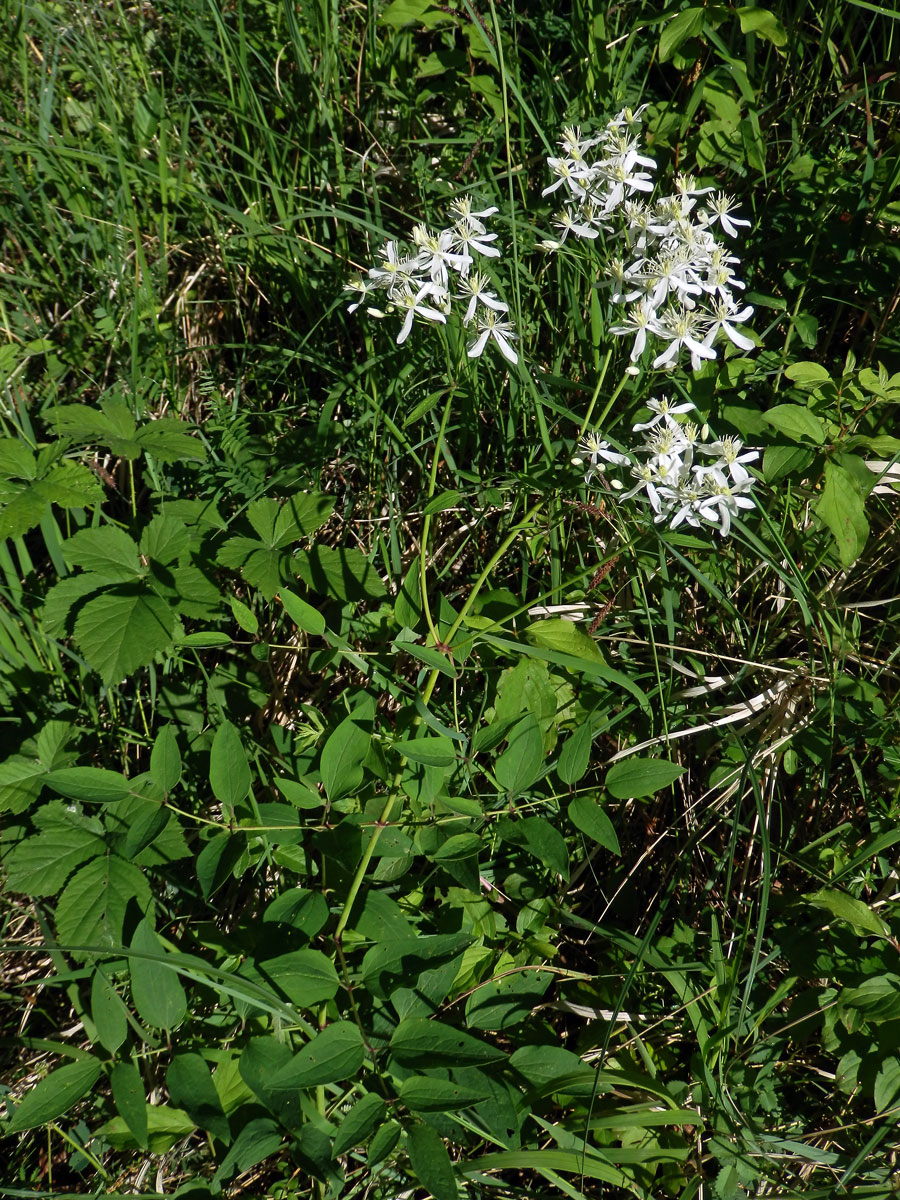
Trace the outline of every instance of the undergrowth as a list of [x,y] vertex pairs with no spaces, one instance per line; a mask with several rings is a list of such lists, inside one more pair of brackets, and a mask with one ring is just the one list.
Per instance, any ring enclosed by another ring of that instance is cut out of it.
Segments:
[[574,1197],[892,1196],[897,1191],[900,1088],[898,597],[900,174],[896,13],[877,4],[669,7],[392,3],[8,0],[0,66],[0,643],[3,968],[2,1195]]

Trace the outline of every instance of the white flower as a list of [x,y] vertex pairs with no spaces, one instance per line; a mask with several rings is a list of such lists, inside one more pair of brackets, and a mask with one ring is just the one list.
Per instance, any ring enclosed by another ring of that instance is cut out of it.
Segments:
[[447,290],[449,279],[448,270],[451,269],[465,275],[472,261],[471,255],[454,253],[455,238],[453,229],[446,229],[436,235],[431,233],[423,223],[413,228],[413,240],[420,250],[416,260],[419,269],[429,274],[432,282]]
[[699,341],[700,313],[683,308],[667,310],[660,319],[657,327],[654,331],[657,335],[669,341],[669,345],[653,362],[654,369],[674,362],[681,348],[686,346],[690,351],[693,371],[699,370],[703,359],[716,359],[716,352]]
[[444,313],[421,302],[431,293],[431,285],[426,283],[414,294],[409,286],[392,299],[394,304],[398,309],[406,310],[404,321],[396,340],[398,345],[403,344],[409,335],[415,316],[427,321],[438,323],[446,323],[446,317]]
[[560,242],[564,242],[570,232],[579,238],[596,239],[599,231],[582,221],[575,220],[568,209],[562,209],[553,219],[552,224],[563,231]]
[[655,311],[647,301],[642,301],[629,311],[622,325],[611,327],[610,331],[613,335],[620,336],[635,333],[635,338],[630,355],[630,359],[632,363],[636,362],[645,349],[648,330],[653,331],[655,327],[656,317]]
[[501,319],[495,311],[489,308],[477,319],[476,324],[478,335],[469,345],[467,349],[467,354],[469,358],[478,357],[482,354],[489,339],[494,339],[505,358],[514,366],[518,361],[518,356],[511,344],[511,340],[517,337],[510,322]]
[[733,237],[739,236],[736,225],[750,226],[751,221],[743,219],[739,219],[730,215],[735,205],[734,199],[722,193],[718,193],[707,203],[712,212],[712,219],[718,219],[721,226],[727,234]]
[[451,201],[450,209],[454,216],[457,224],[465,224],[473,233],[482,234],[486,233],[486,228],[481,219],[496,214],[499,210],[495,205],[479,211],[473,211],[471,196],[461,196]]
[[397,241],[389,241],[379,250],[379,256],[382,260],[382,264],[371,267],[368,273],[372,286],[391,290],[408,282],[414,273],[416,268],[415,260],[400,258]]
[[690,400],[674,406],[668,398],[664,397],[658,400],[652,397],[645,406],[656,414],[649,422],[635,424],[632,429],[636,432],[652,429],[669,417],[695,410],[695,406]]
[[755,309],[748,304],[744,309],[737,311],[734,305],[725,301],[720,301],[710,312],[706,318],[709,324],[709,329],[704,339],[704,345],[711,346],[716,337],[721,330],[731,342],[739,348],[746,351],[754,349],[755,344],[751,339],[740,333],[734,327],[732,322],[741,322],[751,317]]
[[345,284],[343,290],[352,293],[356,298],[347,307],[347,311],[353,313],[363,303],[369,292],[370,288],[366,278],[361,276],[356,279],[352,280]]
[[468,324],[472,319],[479,303],[498,312],[508,312],[508,305],[497,297],[495,292],[488,290],[488,285],[490,281],[486,275],[476,271],[461,280],[461,286],[462,292],[460,298],[464,299],[469,296],[468,306],[463,317],[463,323]]

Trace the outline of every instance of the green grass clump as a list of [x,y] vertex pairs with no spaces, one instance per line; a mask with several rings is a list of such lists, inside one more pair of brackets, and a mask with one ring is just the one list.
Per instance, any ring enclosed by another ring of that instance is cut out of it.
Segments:
[[[4,968],[0,1194],[11,1195],[393,1197],[888,1197],[896,1194],[900,1089],[898,594],[900,172],[894,11],[876,4],[572,8],[401,0],[369,5],[162,0],[141,4],[11,2],[0,60],[0,792]],[[651,305],[647,350],[634,343],[636,303]],[[620,112],[622,144],[594,142]]]

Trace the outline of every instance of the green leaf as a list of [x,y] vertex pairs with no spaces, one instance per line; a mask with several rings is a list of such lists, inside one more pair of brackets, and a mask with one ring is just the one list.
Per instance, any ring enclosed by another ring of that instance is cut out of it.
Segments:
[[328,799],[332,802],[354,792],[362,782],[364,773],[362,764],[368,753],[372,736],[362,724],[363,718],[352,714],[343,720],[329,736],[322,750],[320,768],[322,780]]
[[303,933],[310,939],[324,927],[330,917],[328,904],[321,892],[313,892],[303,888],[290,888],[268,904],[263,915],[263,922],[278,922],[290,925]]
[[241,833],[232,834],[225,832],[213,836],[206,844],[197,857],[195,868],[198,882],[205,899],[209,898],[218,888],[222,886],[247,850],[247,839],[245,834]]
[[779,48],[787,44],[788,36],[784,27],[776,15],[766,9],[758,7],[742,7],[735,10],[740,20],[741,30],[744,34],[754,33],[769,40],[774,45]]
[[[785,376],[799,387],[814,389],[818,387],[823,383],[830,381],[831,376],[826,368],[820,364],[811,362],[796,362],[789,365],[785,370]],[[752,12],[763,12],[766,10],[756,9],[742,10]]]
[[473,936],[460,932],[452,934],[424,935],[407,937],[398,936],[379,942],[367,951],[362,961],[361,982],[371,994],[380,999],[386,999],[400,986],[414,987],[422,972],[432,969],[457,957],[473,942]]
[[342,1120],[333,1144],[332,1156],[336,1158],[350,1150],[365,1143],[382,1121],[386,1112],[385,1102],[376,1094],[366,1093],[351,1109]]
[[466,1022],[469,1027],[490,1030],[506,1030],[526,1020],[534,1009],[543,1002],[543,998],[553,979],[553,972],[542,970],[514,971],[480,985],[469,997],[466,1003]]
[[137,1068],[131,1063],[119,1063],[114,1066],[110,1076],[111,1089],[117,1110],[141,1148],[146,1148],[148,1144],[147,1104],[143,1082]]
[[[147,1106],[146,1113],[148,1128],[148,1146],[151,1154],[164,1155],[177,1142],[191,1135],[195,1129],[194,1123],[188,1115],[181,1110],[163,1104]],[[111,1144],[116,1150],[132,1150],[136,1148],[136,1143],[131,1132],[122,1118],[115,1118],[102,1126],[96,1132]]]
[[552,871],[567,879],[569,874],[567,849],[564,839],[557,829],[547,821],[539,817],[529,817],[519,820],[504,818],[498,823],[497,832],[503,840],[523,847]]
[[336,970],[331,960],[321,951],[305,949],[292,952],[256,963],[257,971],[281,990],[299,1008],[308,1008],[335,997],[340,985]]
[[175,561],[189,549],[190,537],[184,522],[168,515],[157,514],[143,531],[140,542],[140,554],[161,564],[169,564]]
[[592,732],[589,722],[584,722],[571,733],[565,742],[557,764],[557,771],[562,781],[570,786],[581,780],[588,770],[592,743]]
[[121,774],[102,768],[85,766],[62,768],[47,773],[44,777],[44,783],[55,792],[69,799],[85,802],[109,803],[121,800],[130,793],[130,782]]
[[40,794],[47,771],[47,767],[31,758],[20,755],[12,755],[0,764],[0,810],[15,813],[24,811]]
[[293,563],[294,569],[312,591],[324,596],[333,596],[343,601],[380,600],[386,596],[385,586],[372,565],[363,553],[354,547],[333,547],[318,545],[310,550],[298,553]]
[[102,839],[85,829],[55,827],[14,845],[3,859],[7,890],[35,897],[53,895],[61,889],[69,876],[82,862],[106,851]]
[[456,762],[456,748],[451,740],[441,735],[427,735],[393,743],[394,748],[409,760],[429,766],[450,767]]
[[240,1173],[248,1171],[261,1162],[275,1154],[281,1147],[283,1135],[275,1121],[267,1117],[259,1117],[251,1120],[244,1126],[218,1168],[213,1178],[217,1191],[222,1182],[228,1180],[236,1170]]
[[524,634],[527,640],[532,644],[561,652],[586,661],[601,664],[605,663],[603,656],[593,638],[582,628],[574,622],[556,618],[549,618],[532,623],[526,628]]
[[156,956],[150,959],[131,955],[129,962],[132,987],[132,998],[138,1015],[150,1026],[171,1030],[181,1022],[187,1010],[186,995],[175,970],[166,966],[160,959],[165,959],[166,951],[156,934],[151,920],[145,917],[137,926],[131,944],[131,949],[140,953]]
[[166,602],[156,595],[137,590],[117,593],[108,592],[88,601],[81,610],[74,626],[75,641],[91,667],[98,671],[107,686],[115,684],[152,662],[157,652],[171,646],[174,629],[174,615]]
[[543,738],[537,718],[532,714],[528,714],[513,727],[508,736],[508,747],[494,763],[494,772],[500,784],[512,795],[519,795],[535,782],[541,773],[544,759]]
[[393,0],[380,15],[380,20],[395,29],[399,29],[408,24],[422,24],[426,13],[433,9],[432,0]]
[[895,1056],[890,1056],[883,1060],[874,1083],[874,1100],[876,1112],[881,1113],[890,1107],[900,1091],[900,1060]]
[[[91,945],[106,948],[117,948],[121,943],[125,912],[129,901],[134,898],[144,911],[150,910],[152,902],[151,892],[143,872],[135,866],[114,854],[106,854],[92,860],[74,875],[59,898],[56,910],[57,939],[65,946]],[[81,959],[85,952],[73,951]]]
[[284,1067],[278,1071],[272,1080],[272,1087],[279,1091],[287,1091],[340,1081],[355,1076],[362,1066],[364,1058],[364,1048],[358,1027],[349,1021],[341,1021],[333,1024],[313,1037],[309,1043]]
[[504,1060],[507,1056],[505,1051],[489,1045],[456,1028],[435,1020],[414,1018],[401,1021],[391,1038],[390,1049],[393,1057],[404,1066],[417,1067],[482,1065]]
[[177,1054],[171,1060],[166,1072],[166,1083],[171,1101],[176,1107],[186,1110],[199,1127],[211,1133],[227,1144],[231,1139],[230,1128],[207,1064],[199,1054],[195,1053]]
[[685,768],[666,760],[641,757],[630,757],[613,765],[608,772],[605,781],[607,789],[612,796],[617,799],[640,798],[654,794],[669,786],[684,774]]
[[572,800],[568,809],[568,816],[576,828],[614,854],[620,855],[621,851],[616,833],[611,821],[602,807],[588,797],[580,796]]
[[28,1091],[14,1112],[4,1131],[7,1135],[39,1127],[56,1119],[91,1091],[101,1074],[101,1063],[92,1056],[86,1055],[73,1063],[57,1068]]
[[447,655],[433,646],[421,645],[399,637],[393,641],[393,648],[399,653],[405,653],[416,659],[424,665],[452,679],[457,678],[457,672]]
[[129,827],[123,844],[120,848],[124,857],[132,861],[145,849],[152,844],[166,828],[172,815],[171,811],[162,804],[158,803],[149,805],[138,813]]
[[431,1126],[423,1124],[416,1124],[407,1130],[407,1145],[412,1169],[419,1180],[436,1200],[458,1200],[458,1188],[455,1174],[444,1142]]
[[806,901],[813,906],[824,909],[834,917],[846,922],[862,933],[888,939],[890,935],[889,927],[863,902],[837,890],[829,889],[821,889],[805,897]]
[[127,1019],[125,1005],[101,969],[94,969],[91,987],[91,1014],[100,1044],[113,1055],[123,1043],[127,1035]]
[[462,494],[456,490],[449,490],[434,497],[425,505],[423,512],[424,515],[434,515],[457,505]]
[[825,462],[825,485],[815,511],[829,529],[835,541],[841,565],[846,569],[853,565],[863,550],[869,534],[869,526],[865,514],[865,502],[858,485],[852,475],[842,467],[830,462]]
[[402,1131],[399,1123],[393,1120],[389,1120],[377,1130],[372,1139],[367,1157],[367,1165],[371,1168],[384,1160],[393,1150],[399,1141]]
[[316,636],[320,636],[325,632],[326,626],[325,620],[321,613],[302,599],[286,589],[282,589],[280,595],[283,607],[294,624],[303,631]]
[[806,408],[793,404],[783,404],[776,406],[762,414],[764,420],[785,436],[796,442],[812,441],[817,445],[823,445],[826,439],[825,430],[820,420]]
[[112,583],[131,581],[143,574],[138,547],[129,535],[114,525],[105,525],[81,530],[63,544],[64,555],[69,565],[78,566],[98,576],[101,581]]
[[430,1112],[446,1112],[464,1108],[490,1097],[492,1093],[489,1081],[485,1079],[484,1087],[479,1088],[443,1079],[426,1076],[409,1076],[402,1082],[399,1089],[399,1100],[413,1111]]
[[226,719],[219,727],[214,738],[210,755],[210,784],[217,799],[229,809],[233,809],[243,801],[250,790],[252,779],[250,768],[245,751],[236,727]]
[[420,568],[418,555],[411,560],[408,570],[401,583],[394,605],[394,617],[397,624],[403,628],[414,628],[422,615]]
[[168,724],[161,727],[155,739],[150,758],[150,773],[155,783],[165,792],[171,791],[180,780],[182,771],[182,763],[174,725]]
[[679,13],[666,23],[660,36],[658,54],[660,62],[665,62],[669,60],[686,40],[700,33],[703,28],[705,16],[705,10],[701,8],[689,8]]
[[162,462],[173,463],[185,460],[205,460],[207,451],[201,441],[185,432],[184,423],[176,418],[161,418],[145,424],[137,432],[135,440],[140,449],[150,454]]

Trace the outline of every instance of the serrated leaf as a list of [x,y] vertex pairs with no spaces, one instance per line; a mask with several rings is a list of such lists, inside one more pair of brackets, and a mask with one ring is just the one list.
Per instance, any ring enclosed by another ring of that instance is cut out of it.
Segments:
[[247,756],[236,727],[226,719],[219,727],[214,737],[210,755],[210,784],[217,799],[228,808],[233,809],[245,799],[251,787],[252,778]]
[[[184,989],[179,981],[177,972],[159,960],[166,957],[165,949],[155,932],[152,921],[145,917],[138,925],[132,938],[131,949],[140,953],[129,958],[133,1002],[139,1016],[150,1026],[171,1030],[181,1022],[187,1010],[187,1001]],[[138,956],[141,954],[154,955],[152,959]]]
[[157,514],[143,531],[140,541],[140,554],[162,564],[172,563],[188,550],[190,543],[190,537],[185,523],[169,515]]
[[853,476],[842,467],[830,462],[825,463],[825,485],[815,511],[829,529],[834,538],[842,566],[846,569],[853,565],[863,550],[869,534],[869,526],[865,514],[865,501]]
[[637,757],[630,757],[613,765],[608,772],[605,781],[607,789],[612,796],[617,799],[639,798],[651,795],[669,786],[684,773],[685,768],[666,760],[653,758]]
[[314,1036],[308,1044],[285,1066],[277,1072],[272,1080],[272,1087],[278,1091],[287,1091],[340,1081],[354,1076],[362,1066],[364,1058],[364,1049],[359,1028],[349,1021],[339,1021]]
[[783,404],[776,406],[762,414],[763,420],[792,441],[801,442],[811,441],[817,445],[823,445],[826,439],[825,430],[820,420],[806,408],[793,404]]
[[88,1094],[101,1075],[101,1063],[92,1056],[86,1056],[73,1063],[57,1068],[27,1092],[13,1114],[4,1131],[7,1135],[39,1127],[61,1116],[78,1101]]
[[[126,908],[133,897],[146,912],[152,905],[152,896],[143,872],[137,867],[116,855],[108,853],[89,862],[74,875],[59,898],[56,909],[57,937],[63,947],[88,945],[114,949],[120,945]],[[72,951],[80,957],[85,957],[82,951]]]
[[104,682],[109,686],[120,682],[138,669],[151,663],[156,653],[171,645],[174,632],[174,615],[166,602],[156,595],[139,590],[107,592],[87,601],[80,611],[75,623],[74,638],[89,665],[99,672]]
[[614,854],[620,855],[621,851],[615,830],[608,816],[601,806],[586,796],[579,796],[572,800],[568,809],[568,816],[576,828]]
[[107,582],[129,582],[140,576],[143,570],[140,560],[138,547],[127,533],[112,524],[79,530],[63,544],[63,553],[68,563],[73,566],[79,566],[97,576],[99,580]]
[[12,755],[0,764],[0,811],[18,813],[24,811],[38,796],[42,790],[44,777],[47,772],[45,766],[31,758],[20,755]]
[[283,607],[294,624],[303,631],[316,636],[320,636],[325,632],[326,624],[324,618],[321,613],[295,594],[286,589],[282,589],[280,595]]
[[106,850],[103,841],[87,830],[61,828],[52,829],[18,843],[4,857],[3,864],[6,875],[6,888],[33,897],[53,895],[62,888],[69,875],[84,861]]

